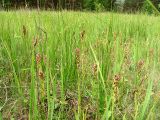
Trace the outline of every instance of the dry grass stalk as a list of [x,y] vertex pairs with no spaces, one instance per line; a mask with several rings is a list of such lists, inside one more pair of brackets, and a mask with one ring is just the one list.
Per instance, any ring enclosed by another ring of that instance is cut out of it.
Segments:
[[38,40],[39,42],[38,37],[37,37],[33,39],[33,47],[36,47],[38,44]]
[[117,39],[117,33],[115,31],[113,34],[114,41],[118,40]]
[[125,43],[124,46],[124,65],[128,67],[127,68],[130,66],[131,62],[130,57],[131,55],[130,50],[131,52],[130,48],[131,50],[131,44],[129,43]]
[[98,77],[98,73],[97,64],[95,62],[92,67],[94,68],[92,68],[93,70],[93,77],[96,79]]
[[119,91],[118,84],[121,79],[121,78],[120,74],[116,74],[118,75],[115,75],[113,81],[114,79],[113,83],[114,97],[115,102],[118,101],[119,95]]
[[78,48],[77,47],[75,52],[76,58],[76,65],[79,70],[80,68],[80,49]]

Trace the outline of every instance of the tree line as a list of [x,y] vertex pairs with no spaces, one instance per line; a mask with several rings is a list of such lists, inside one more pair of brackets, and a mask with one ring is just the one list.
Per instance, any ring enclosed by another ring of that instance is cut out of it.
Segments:
[[[117,10],[118,6],[124,7],[123,8],[123,10],[128,11],[134,11],[139,10],[144,7],[142,6],[148,6],[144,4],[146,4],[146,0],[2,0],[2,2],[0,4],[1,7],[4,8],[11,8],[15,9],[22,8],[30,8],[47,9],[62,9],[69,8],[74,9],[79,8],[77,9],[94,10],[105,10],[109,11],[113,10]],[[150,0],[155,7],[158,8],[160,7],[160,0]]]

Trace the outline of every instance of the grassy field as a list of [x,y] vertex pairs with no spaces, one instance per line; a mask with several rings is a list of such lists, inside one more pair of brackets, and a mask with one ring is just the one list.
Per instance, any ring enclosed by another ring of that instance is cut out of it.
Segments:
[[15,11],[13,12],[0,12],[0,99],[0,119],[13,120],[74,120],[150,120],[160,120],[160,113],[160,41],[160,17],[149,16],[141,14],[134,15],[110,13],[92,13],[70,12],[49,12],[23,11]]

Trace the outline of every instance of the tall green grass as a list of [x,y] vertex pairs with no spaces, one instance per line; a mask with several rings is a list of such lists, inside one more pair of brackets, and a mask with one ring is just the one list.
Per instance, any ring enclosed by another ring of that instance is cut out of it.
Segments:
[[160,99],[159,72],[160,68],[159,64],[160,60],[159,48],[160,42],[160,17],[150,16],[142,14],[133,15],[131,14],[100,13],[62,12],[47,12],[25,11],[15,11],[13,12],[0,12],[0,88],[2,92],[0,94],[0,106],[3,119],[16,119],[45,120],[64,119],[89,120],[122,119],[126,120],[131,119],[139,120],[148,119],[159,119],[160,107],[159,109]]

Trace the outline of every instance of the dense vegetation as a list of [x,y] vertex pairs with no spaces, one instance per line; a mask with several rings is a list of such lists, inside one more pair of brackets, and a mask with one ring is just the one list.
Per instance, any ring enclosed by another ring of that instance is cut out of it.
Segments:
[[13,119],[18,120],[22,119],[39,120],[54,120],[58,119],[79,120],[104,120],[108,119],[131,120],[160,120],[160,114],[160,57],[159,49],[160,41],[160,17],[142,15],[142,14],[135,15],[108,13],[92,13],[70,12],[47,12],[25,11],[18,11],[14,12],[0,12],[0,99],[0,119]]
[[[160,0],[2,0],[0,3],[0,10],[7,10],[5,11],[0,11],[0,102],[0,120],[4,119],[27,120],[107,120],[111,119],[122,120],[160,120],[160,77],[159,73],[160,69],[160,57],[159,50],[160,27],[159,20]],[[62,11],[66,9],[82,11],[84,12],[73,12]],[[119,14],[115,11],[129,13],[136,13],[136,15],[130,14]],[[17,9],[20,11],[11,11]],[[92,14],[91,11],[97,11]],[[106,13],[103,11],[110,11]],[[50,10],[56,10],[51,12]],[[48,12],[43,11],[48,10]]]

